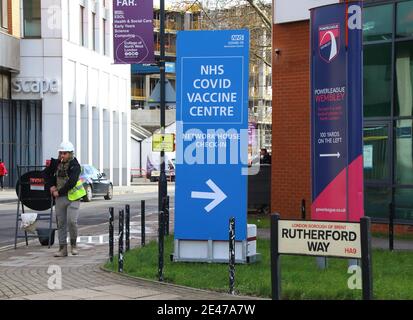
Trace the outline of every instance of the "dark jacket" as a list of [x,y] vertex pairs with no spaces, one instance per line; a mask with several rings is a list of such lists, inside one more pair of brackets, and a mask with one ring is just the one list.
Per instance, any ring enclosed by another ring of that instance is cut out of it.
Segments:
[[[81,171],[81,167],[79,163],[75,157],[69,162],[68,175],[69,179],[66,183],[62,188],[58,190],[59,195],[67,195],[68,191],[72,189],[76,184],[79,178]],[[45,179],[47,183],[51,186],[56,186],[56,172],[59,164],[59,160],[52,158],[49,166],[45,168],[42,172]]]

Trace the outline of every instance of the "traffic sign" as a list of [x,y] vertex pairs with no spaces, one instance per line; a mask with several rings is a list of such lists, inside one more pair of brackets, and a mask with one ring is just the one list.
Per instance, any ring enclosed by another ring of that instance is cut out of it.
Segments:
[[174,152],[175,150],[175,134],[154,134],[152,138],[152,151],[155,152],[159,152],[163,151],[168,152]]
[[222,31],[183,31],[178,33],[177,40],[177,131],[175,233],[175,240],[228,240],[228,222],[230,217],[236,217],[236,240],[246,240],[247,232],[247,181],[246,170],[248,163],[248,86],[249,64],[249,32],[245,30],[226,30]]

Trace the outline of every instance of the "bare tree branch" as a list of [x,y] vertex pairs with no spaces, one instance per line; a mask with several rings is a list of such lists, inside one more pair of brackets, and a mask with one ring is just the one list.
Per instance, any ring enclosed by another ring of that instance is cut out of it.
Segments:
[[256,12],[260,17],[268,30],[272,31],[272,24],[271,20],[264,11],[260,9],[257,5],[254,0],[244,0],[247,2],[253,7]]

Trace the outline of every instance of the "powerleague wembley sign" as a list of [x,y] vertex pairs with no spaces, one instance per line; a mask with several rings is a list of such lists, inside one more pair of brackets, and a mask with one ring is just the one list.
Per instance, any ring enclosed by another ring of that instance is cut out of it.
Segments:
[[351,221],[358,222],[364,214],[363,195],[363,152],[362,129],[363,125],[362,62],[362,2],[352,2],[330,5],[311,9],[311,120],[312,141],[311,145],[312,153],[312,219],[317,220]]

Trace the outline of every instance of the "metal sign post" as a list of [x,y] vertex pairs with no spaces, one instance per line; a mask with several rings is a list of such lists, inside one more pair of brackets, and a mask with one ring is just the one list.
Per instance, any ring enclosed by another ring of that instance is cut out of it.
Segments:
[[145,245],[145,210],[145,200],[141,200],[141,246],[144,247]]
[[[166,107],[165,90],[165,81],[166,77],[165,68],[165,0],[160,0],[160,134],[163,135],[165,134],[166,117],[165,112]],[[162,203],[163,199],[167,196],[167,180],[165,170],[165,152],[163,149],[160,153],[160,175],[158,187],[158,211],[161,212],[162,210]]]
[[373,289],[372,272],[371,239],[371,235],[370,231],[371,225],[371,221],[369,217],[364,217],[360,219],[361,231],[361,235],[362,265],[362,277],[363,299],[366,300],[373,300]]
[[164,212],[160,211],[159,213],[158,224],[159,224],[158,231],[158,279],[161,283],[164,279],[163,271],[164,265]]

